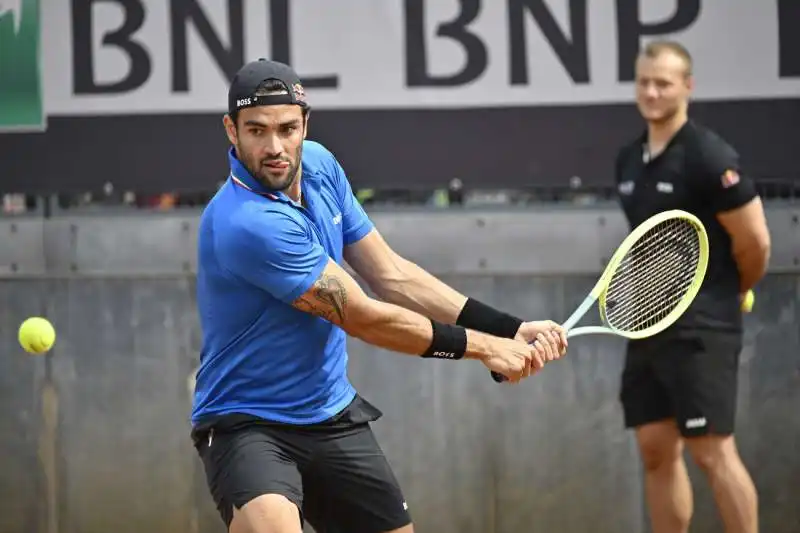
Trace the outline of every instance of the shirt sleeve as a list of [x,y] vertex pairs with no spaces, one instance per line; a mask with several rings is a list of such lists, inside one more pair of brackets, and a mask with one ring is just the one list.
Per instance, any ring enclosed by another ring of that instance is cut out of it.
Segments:
[[323,271],[329,259],[325,251],[319,244],[315,243],[300,224],[286,214],[267,211],[249,214],[246,223],[232,224],[229,233],[218,243],[218,255],[223,265],[229,272],[266,291],[277,299],[290,304],[311,288]]
[[700,155],[699,173],[704,194],[715,213],[727,211],[741,207],[757,196],[757,192],[753,180],[742,171],[739,160],[739,156],[733,148],[719,139],[714,142],[706,142]]
[[343,168],[332,155],[335,171],[337,188],[340,198],[342,214],[342,220],[343,242],[345,246],[353,244],[361,239],[365,236],[373,229],[374,225],[354,194],[348,179]]

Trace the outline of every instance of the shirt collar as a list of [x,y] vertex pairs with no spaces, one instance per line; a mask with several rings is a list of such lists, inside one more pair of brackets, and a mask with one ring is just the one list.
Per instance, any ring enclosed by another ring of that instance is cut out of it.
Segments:
[[[282,192],[269,189],[253,177],[237,157],[234,147],[230,147],[228,153],[231,180],[238,186],[242,187],[259,195],[270,199],[274,201],[280,201],[291,204],[295,202]],[[301,170],[303,183],[317,182],[319,177],[317,173],[308,169],[304,161],[301,161]]]

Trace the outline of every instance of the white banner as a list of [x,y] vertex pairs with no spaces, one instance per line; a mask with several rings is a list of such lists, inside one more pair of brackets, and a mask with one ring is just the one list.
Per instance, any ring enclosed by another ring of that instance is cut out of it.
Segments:
[[[326,76],[333,87],[306,87],[312,106],[319,109],[436,108],[608,103],[632,101],[630,46],[650,38],[642,28],[682,26],[666,36],[682,41],[694,55],[697,84],[695,99],[710,100],[792,97],[800,96],[800,77],[781,76],[778,2],[763,0],[639,0],[639,12],[619,13],[620,6],[632,7],[632,1],[500,0],[244,0],[239,14],[234,0],[141,0],[143,18],[113,2],[96,2],[85,12],[71,13],[71,1],[43,1],[41,27],[45,106],[48,115],[224,112],[228,80],[207,42],[210,34],[218,39],[217,53],[223,55],[240,37],[244,61],[277,54],[271,47],[276,40],[291,51],[291,62],[305,81]],[[468,23],[449,26],[455,38],[440,35],[460,14]],[[288,4],[288,27],[277,20],[284,4]],[[117,83],[122,87],[99,94],[96,88]],[[242,32],[230,32],[241,22]],[[236,53],[229,53],[229,63],[236,60]],[[463,42],[472,43],[470,55]],[[237,20],[229,20],[230,7]],[[179,66],[185,61],[185,77]],[[445,78],[457,78],[448,86]]]

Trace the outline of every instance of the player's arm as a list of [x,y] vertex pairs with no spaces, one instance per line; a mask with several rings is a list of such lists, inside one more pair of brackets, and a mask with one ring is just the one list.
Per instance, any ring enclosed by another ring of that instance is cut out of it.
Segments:
[[734,258],[740,274],[740,293],[744,294],[755,286],[758,281],[765,275],[770,257],[771,241],[762,202],[756,191],[754,181],[741,171],[737,153],[724,143],[707,146],[704,155],[704,178],[709,200],[718,220],[730,236]]
[[[394,252],[380,235],[355,197],[342,168],[331,155],[332,170],[337,180],[342,210],[342,224],[345,260],[364,280],[380,299],[445,324],[452,324],[506,338],[516,338],[523,321],[458,292],[417,265]],[[524,339],[535,333],[536,329],[523,328]],[[566,335],[561,331],[562,343],[566,346]]]
[[441,322],[460,325],[502,337],[513,338],[524,321],[493,308],[459,292],[414,263],[397,254],[386,242],[376,228],[372,229],[366,236],[345,248],[344,256],[349,265],[362,277],[376,295],[383,300],[413,311]]
[[[466,334],[466,344],[465,357],[483,360],[491,355],[492,343],[487,335],[475,331],[458,328],[451,329],[411,310],[369,297],[346,271],[332,260],[328,259],[323,270],[312,286],[292,302],[295,308],[325,319],[340,327],[350,335],[367,343],[390,350],[413,355],[426,354],[434,341],[434,326],[438,329],[437,333],[447,335],[448,342],[455,343],[457,339],[451,338],[456,330],[463,330]],[[443,345],[444,352],[452,350]]]
[[[370,298],[344,269],[329,258],[323,248],[313,241],[306,228],[285,213],[268,212],[249,214],[246,219],[235,223],[236,231],[228,232],[218,244],[219,257],[230,274],[246,281],[299,310],[322,318],[340,327],[352,336],[379,347],[407,354],[458,359],[463,357],[481,360],[489,366],[502,365],[497,371],[509,371],[512,378],[529,371],[535,356],[524,344],[497,338],[474,331],[433,321],[419,314],[395,305]],[[542,365],[540,357],[536,365]]]

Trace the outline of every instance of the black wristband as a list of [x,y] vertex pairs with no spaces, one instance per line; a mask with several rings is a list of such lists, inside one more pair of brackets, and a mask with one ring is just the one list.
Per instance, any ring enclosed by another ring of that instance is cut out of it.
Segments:
[[499,337],[508,338],[514,338],[524,320],[522,320],[497,310],[479,301],[472,298],[468,298],[457,319],[456,324],[462,327],[479,331]]
[[431,320],[433,332],[433,337],[430,347],[420,356],[424,358],[436,358],[456,360],[463,358],[466,352],[467,342],[466,330],[462,327],[445,324]]

